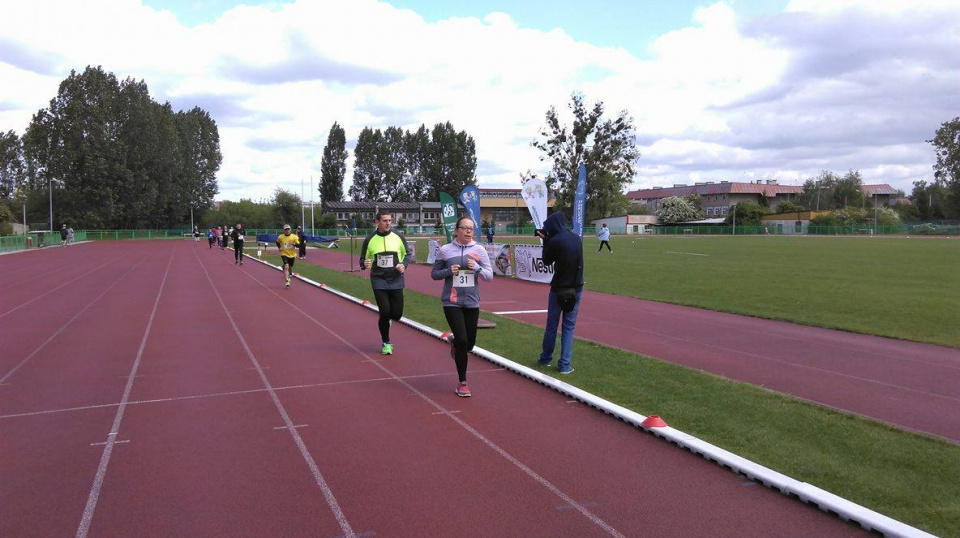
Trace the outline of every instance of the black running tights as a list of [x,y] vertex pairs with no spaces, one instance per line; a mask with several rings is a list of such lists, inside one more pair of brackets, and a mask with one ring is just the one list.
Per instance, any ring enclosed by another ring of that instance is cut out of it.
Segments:
[[403,315],[403,310],[404,306],[402,289],[392,290],[386,290],[374,289],[375,300],[379,309],[379,318],[378,325],[383,343],[390,341],[390,320],[398,321]]
[[477,326],[479,315],[479,308],[445,307],[444,313],[454,337],[455,357],[459,380],[465,383],[468,360],[468,354],[473,348],[476,342]]

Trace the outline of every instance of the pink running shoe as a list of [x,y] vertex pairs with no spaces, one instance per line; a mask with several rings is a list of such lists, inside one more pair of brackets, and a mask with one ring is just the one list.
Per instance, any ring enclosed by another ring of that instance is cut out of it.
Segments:
[[462,397],[471,397],[472,395],[469,388],[465,382],[460,382],[456,388],[455,392],[457,396]]

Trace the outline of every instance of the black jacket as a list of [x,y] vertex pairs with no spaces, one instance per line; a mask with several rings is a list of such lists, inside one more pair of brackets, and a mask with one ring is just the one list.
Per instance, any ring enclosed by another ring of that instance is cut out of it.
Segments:
[[239,229],[234,228],[230,235],[231,239],[233,240],[235,244],[238,244],[242,241],[239,239],[240,235],[245,235],[245,230],[241,229],[237,230]]
[[566,229],[564,215],[558,211],[548,216],[544,224],[544,232],[547,237],[544,241],[543,256],[543,263],[547,265],[554,263],[554,275],[551,282],[551,290],[574,287],[579,292],[583,286],[583,259],[582,242],[577,235]]

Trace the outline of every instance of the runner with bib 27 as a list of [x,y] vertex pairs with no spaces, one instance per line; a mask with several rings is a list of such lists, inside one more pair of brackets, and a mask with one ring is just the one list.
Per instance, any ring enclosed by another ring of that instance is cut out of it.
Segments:
[[362,269],[369,269],[371,273],[370,278],[379,312],[378,325],[382,341],[381,353],[385,355],[393,355],[393,344],[390,339],[390,329],[391,321],[397,321],[403,316],[403,292],[405,285],[403,273],[410,264],[415,262],[412,255],[406,248],[407,243],[403,235],[391,230],[392,222],[392,213],[387,210],[380,210],[376,216],[377,230],[365,239],[360,252],[360,264]]

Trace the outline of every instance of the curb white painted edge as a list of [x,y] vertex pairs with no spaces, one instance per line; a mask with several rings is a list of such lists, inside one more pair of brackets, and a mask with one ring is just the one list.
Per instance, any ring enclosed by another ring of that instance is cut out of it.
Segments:
[[[538,371],[522,365],[479,347],[475,347],[472,352],[478,356],[591,406],[625,422],[668,441],[719,465],[787,495],[813,505],[844,520],[856,523],[865,530],[877,532],[890,537],[935,537],[933,535],[845,499],[813,485],[799,481],[671,427],[648,428],[641,425],[647,417],[611,402]],[[335,289],[296,274],[297,279],[374,311],[379,311],[375,305]],[[439,339],[443,333],[404,316],[400,322]],[[278,271],[283,268],[256,258],[251,258]]]

